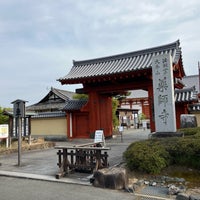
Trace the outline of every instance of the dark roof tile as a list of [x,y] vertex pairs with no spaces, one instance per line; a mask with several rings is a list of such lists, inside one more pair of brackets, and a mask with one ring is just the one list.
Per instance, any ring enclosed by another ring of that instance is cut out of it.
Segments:
[[181,102],[185,102],[198,101],[197,91],[196,90],[194,85],[193,87],[184,89],[175,90],[175,102],[177,103]]
[[152,60],[153,55],[165,54],[170,53],[172,57],[173,63],[176,64],[181,58],[181,63],[182,61],[181,54],[181,50],[179,40],[176,41],[176,42],[156,47],[128,53],[111,56],[93,59],[80,61],[73,61],[73,66],[70,72],[65,76],[58,80],[62,83],[69,84],[73,82],[81,83],[81,79],[86,78],[90,78],[100,76],[109,75],[140,70],[151,68]]
[[89,101],[87,100],[71,100],[67,101],[67,102],[64,108],[62,109],[68,111],[79,110]]
[[49,118],[62,117],[66,117],[66,113],[64,112],[45,112],[37,114],[33,116],[31,117],[33,118]]

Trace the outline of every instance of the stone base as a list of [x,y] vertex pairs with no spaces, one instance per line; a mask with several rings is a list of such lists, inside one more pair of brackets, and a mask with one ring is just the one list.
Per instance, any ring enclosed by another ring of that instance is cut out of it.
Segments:
[[125,189],[127,185],[128,180],[126,171],[124,168],[120,168],[115,167],[111,168],[105,168],[94,172],[94,176],[92,181],[93,185],[93,186],[97,187],[113,189],[117,189],[117,190],[121,189]]
[[150,134],[150,138],[157,138],[172,137],[182,137],[185,135],[183,133],[179,132],[155,132]]

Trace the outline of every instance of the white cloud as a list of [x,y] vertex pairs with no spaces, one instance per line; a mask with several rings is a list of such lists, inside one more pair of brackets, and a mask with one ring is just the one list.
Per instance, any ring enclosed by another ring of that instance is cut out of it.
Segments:
[[158,0],[145,0],[141,1],[135,0],[98,0],[94,1],[90,0],[36,0],[32,1],[22,0],[0,0],[0,67],[1,71],[0,88],[1,93],[0,106],[9,105],[9,102],[22,96],[31,103],[33,103],[46,93],[46,88],[53,86],[63,88],[73,88],[75,86],[62,86],[55,80],[67,74],[71,67],[73,59],[80,60],[137,50],[167,43],[180,39],[183,52],[183,61],[187,74],[193,74],[197,72],[196,65],[199,59],[199,48],[200,44],[199,33],[200,16],[198,8],[200,7],[200,1],[196,0],[166,0],[162,1]]

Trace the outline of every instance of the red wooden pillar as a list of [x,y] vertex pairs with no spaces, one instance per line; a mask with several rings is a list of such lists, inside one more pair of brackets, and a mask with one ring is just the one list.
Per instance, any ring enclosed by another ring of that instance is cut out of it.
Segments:
[[132,109],[133,101],[131,100],[129,101],[130,109]]
[[151,132],[155,132],[155,125],[154,110],[154,105],[153,90],[153,86],[152,84],[148,86],[148,96],[149,106],[150,120],[150,126]]
[[100,115],[99,94],[97,92],[93,91],[92,90],[89,94],[89,130],[90,134],[96,132],[94,131],[101,128],[100,125]]
[[108,96],[100,94],[94,91],[91,91],[89,94],[89,105],[88,103],[89,109],[89,130],[90,134],[95,132],[95,130],[101,129],[103,130],[106,137],[111,136],[112,134],[112,98]]
[[104,95],[100,95],[100,128],[104,130],[104,133],[106,137],[108,137],[112,135],[113,128],[112,119],[112,98],[108,96]]
[[180,104],[175,104],[176,108],[176,123],[177,129],[179,129],[181,124],[180,123],[180,118],[181,114],[188,114],[188,112],[187,103],[182,104],[178,103]]
[[145,100],[140,100],[142,109],[142,113],[144,113],[145,114],[144,101]]

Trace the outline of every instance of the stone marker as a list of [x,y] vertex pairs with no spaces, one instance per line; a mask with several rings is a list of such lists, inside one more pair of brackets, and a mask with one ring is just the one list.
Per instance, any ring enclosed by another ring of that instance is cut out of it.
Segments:
[[152,65],[153,83],[154,105],[155,120],[156,132],[168,132],[175,133],[176,131],[176,122],[174,92],[173,72],[172,65],[172,59],[170,54],[165,54],[161,55],[153,56],[152,61]]
[[181,122],[181,128],[188,128],[197,127],[197,120],[195,115],[189,114],[182,114],[180,118]]

